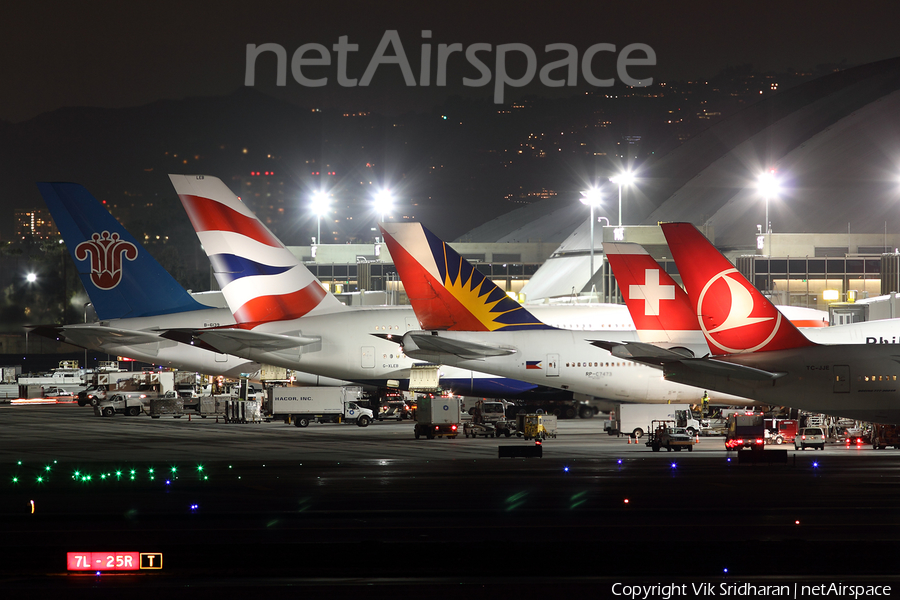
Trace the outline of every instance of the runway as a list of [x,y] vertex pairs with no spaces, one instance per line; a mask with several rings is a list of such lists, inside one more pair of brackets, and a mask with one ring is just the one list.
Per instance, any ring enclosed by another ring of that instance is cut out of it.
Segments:
[[[655,453],[643,445],[606,435],[599,420],[560,421],[559,438],[546,441],[541,459],[497,459],[498,446],[532,443],[512,438],[414,440],[411,422],[376,422],[366,428],[326,423],[299,429],[282,423],[226,424],[207,419],[128,417],[99,418],[77,405],[26,406],[0,406],[0,457],[4,488],[0,513],[7,554],[0,569],[6,585],[77,589],[85,576],[65,575],[65,552],[129,550],[164,553],[166,568],[157,574],[141,574],[142,588],[189,582],[196,589],[215,590],[236,581],[286,590],[301,586],[350,586],[355,594],[452,580],[476,595],[513,587],[525,595],[550,588],[602,597],[613,579],[746,577],[762,580],[833,577],[896,580],[895,549],[900,534],[896,495],[900,479],[900,451],[830,445],[825,451],[788,451],[788,464],[739,464],[734,453],[725,453],[722,438],[703,438],[692,452]],[[118,574],[108,586],[131,585]]]

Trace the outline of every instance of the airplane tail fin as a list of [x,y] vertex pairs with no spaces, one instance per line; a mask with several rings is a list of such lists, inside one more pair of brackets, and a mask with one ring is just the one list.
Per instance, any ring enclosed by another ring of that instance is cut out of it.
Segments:
[[327,313],[345,309],[344,305],[326,290],[307,268],[272,234],[243,202],[218,178],[200,175],[170,175],[171,180],[210,261],[216,278],[237,323],[250,328],[265,322],[292,320],[306,315]]
[[696,227],[689,223],[665,223],[661,226],[711,351],[718,355],[778,350],[814,345],[717,250]]
[[466,331],[482,331],[540,329],[554,329],[540,321],[475,268],[448,245],[418,223],[382,223],[380,225],[393,260],[422,329]]
[[695,313],[687,294],[660,266],[640,244],[606,242],[603,249],[612,269],[641,341],[648,343],[687,344],[704,348],[706,344]]
[[81,280],[99,319],[105,320],[120,318],[149,316],[204,309],[208,307],[198,303],[84,187],[76,183],[44,182],[37,184],[57,227],[61,233],[78,271]]

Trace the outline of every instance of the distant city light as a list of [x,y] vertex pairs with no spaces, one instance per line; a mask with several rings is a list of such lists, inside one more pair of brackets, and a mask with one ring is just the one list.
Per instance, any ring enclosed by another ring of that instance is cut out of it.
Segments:
[[28,273],[26,277],[26,281],[29,283],[33,283],[36,282],[37,277],[35,273]]

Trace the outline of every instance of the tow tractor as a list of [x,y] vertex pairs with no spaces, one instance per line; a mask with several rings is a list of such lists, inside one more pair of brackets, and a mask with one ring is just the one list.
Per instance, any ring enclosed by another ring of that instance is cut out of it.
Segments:
[[512,427],[510,422],[506,420],[503,403],[494,401],[479,400],[472,411],[472,422],[464,424],[464,436],[472,437],[482,436],[499,438],[502,434],[509,438],[512,433]]
[[505,434],[507,438],[511,436],[511,431],[508,426],[504,427],[497,423],[484,423],[466,422],[463,427],[464,436],[474,438],[479,436],[490,437],[500,437]]
[[658,452],[661,448],[665,447],[668,451],[680,451],[683,447],[691,451],[695,442],[694,437],[690,436],[685,428],[676,426],[675,420],[653,420],[651,423],[651,432],[645,445],[651,448],[654,452]]

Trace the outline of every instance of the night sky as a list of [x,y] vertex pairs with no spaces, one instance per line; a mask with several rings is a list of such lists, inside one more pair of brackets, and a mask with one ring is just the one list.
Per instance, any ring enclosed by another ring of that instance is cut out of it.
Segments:
[[[900,9],[899,3],[884,1],[841,2],[820,0],[736,2],[702,1],[682,2],[641,1],[554,2],[294,2],[164,2],[142,3],[98,2],[5,5],[2,47],[4,85],[0,119],[16,122],[65,106],[133,107],[164,98],[228,94],[243,85],[246,44],[280,43],[290,56],[301,43],[318,43],[330,48],[344,34],[361,48],[349,58],[348,76],[359,78],[386,29],[398,30],[414,73],[418,74],[422,29],[432,30],[432,53],[439,43],[527,44],[536,51],[539,67],[556,57],[546,58],[543,46],[549,43],[575,44],[580,53],[594,43],[613,43],[619,49],[630,43],[647,43],[656,53],[657,65],[639,72],[659,81],[708,78],[726,67],[750,63],[760,70],[808,69],[823,64],[850,66],[896,56],[900,51],[896,30]],[[346,88],[336,84],[336,67],[307,67],[310,77],[330,77],[326,87],[304,89],[289,76],[285,88],[274,87],[274,58],[259,63],[257,88],[300,105],[394,113],[428,110],[450,94],[490,98],[492,86],[462,88],[461,77],[477,77],[479,73],[458,55],[448,63],[447,88],[429,87],[406,87],[396,66],[381,66],[369,87]],[[572,88],[553,89],[537,84],[507,93],[508,100],[523,94],[572,94]],[[615,76],[613,59],[598,58],[594,65],[599,75]],[[511,61],[511,73],[522,66]]]

